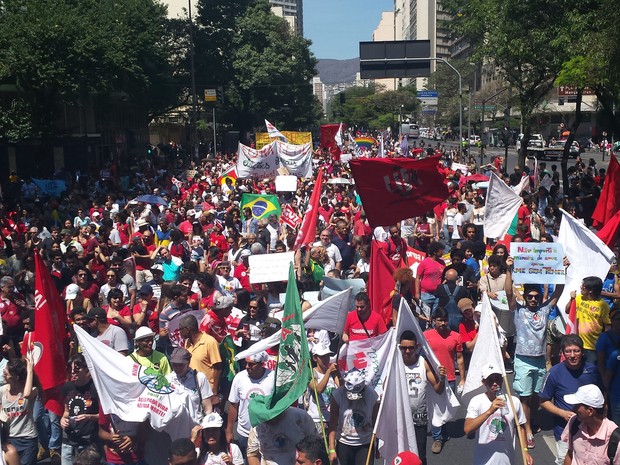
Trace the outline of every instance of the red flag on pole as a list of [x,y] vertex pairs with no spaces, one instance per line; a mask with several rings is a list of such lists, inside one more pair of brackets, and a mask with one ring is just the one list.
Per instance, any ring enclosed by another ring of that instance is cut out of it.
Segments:
[[435,156],[419,160],[402,158],[390,159],[381,158],[369,159],[352,159],[349,163],[353,173],[357,190],[361,198],[363,207],[371,226],[390,226],[405,218],[411,218],[425,213],[447,198],[449,193],[447,187],[444,183],[444,176],[438,172],[437,167],[440,157]]
[[565,334],[577,334],[576,319],[576,303],[575,299],[571,299],[568,317],[566,321],[566,325]]
[[35,267],[35,317],[34,334],[32,338],[32,343],[23,348],[34,351],[36,357],[38,352],[41,356],[34,359],[36,363],[34,369],[46,397],[45,408],[61,416],[64,412],[64,407],[60,393],[60,388],[66,380],[65,344],[67,339],[66,326],[66,311],[59,294],[53,283],[49,272],[38,253],[34,253]]
[[395,270],[393,262],[389,259],[378,241],[373,240],[371,244],[371,248],[370,267],[368,279],[368,292],[372,310],[379,313],[383,318],[386,324],[390,323],[392,316],[392,292],[394,289],[395,282],[392,276]]
[[602,191],[594,211],[592,214],[593,226],[598,229],[602,228],[620,209],[620,165],[616,157],[610,152],[610,161],[606,175]]
[[607,221],[601,230],[596,234],[598,238],[602,240],[608,247],[613,249],[616,243],[618,237],[618,233],[620,229],[620,209],[614,216],[607,220]]
[[297,228],[301,223],[301,219],[291,206],[290,204],[286,204],[282,209],[282,213],[280,217],[280,222],[287,225],[293,229]]
[[321,167],[318,172],[314,188],[307,208],[304,214],[300,230],[299,230],[293,249],[296,250],[303,246],[315,241],[316,235],[316,228],[318,213],[319,202],[322,190],[322,182],[323,168]]

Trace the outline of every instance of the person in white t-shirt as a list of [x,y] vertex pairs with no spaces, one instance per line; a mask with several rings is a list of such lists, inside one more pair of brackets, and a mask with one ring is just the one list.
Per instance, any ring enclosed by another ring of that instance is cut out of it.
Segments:
[[[323,434],[322,428],[328,429],[330,405],[333,392],[342,384],[342,381],[336,364],[330,361],[331,356],[336,355],[330,349],[328,344],[324,344],[316,343],[311,350],[313,360],[315,363],[313,370],[313,379],[310,380],[308,388],[304,394],[303,400],[304,406],[315,423],[317,430],[322,437]],[[317,406],[317,397],[320,408],[320,414]]]
[[113,325],[109,323],[106,310],[100,308],[92,308],[88,314],[88,318],[91,320],[90,327],[97,330],[97,334],[96,338],[108,346],[121,353],[126,356],[129,352],[129,342],[125,331],[119,326]]
[[527,421],[519,398],[515,396],[511,397],[522,434],[518,435],[514,428],[514,416],[512,408],[507,400],[506,394],[502,394],[503,379],[500,367],[488,365],[482,368],[482,381],[486,389],[485,393],[473,397],[468,406],[464,426],[464,433],[469,434],[476,431],[476,442],[474,453],[473,463],[477,465],[509,465],[518,461],[517,456],[521,452],[517,446],[518,443],[525,454],[527,465],[533,465],[533,460],[529,453],[525,439],[526,435],[524,426]]
[[226,430],[226,437],[229,442],[234,439],[234,434],[233,429],[235,421],[237,421],[237,427],[238,443],[241,447],[242,451],[245,451],[251,427],[248,410],[250,397],[254,395],[267,395],[272,393],[274,386],[274,373],[264,367],[264,363],[268,360],[268,356],[266,352],[260,352],[246,358],[245,363],[246,369],[236,374],[232,382],[230,393],[228,398],[229,404],[228,418]]

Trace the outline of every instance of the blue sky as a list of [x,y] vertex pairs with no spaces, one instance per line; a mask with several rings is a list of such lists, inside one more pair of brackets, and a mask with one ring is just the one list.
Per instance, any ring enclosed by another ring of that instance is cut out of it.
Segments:
[[394,4],[393,0],[304,0],[304,36],[313,42],[311,48],[316,57],[320,59],[345,59],[357,57],[359,53],[359,42],[372,40],[372,33],[379,23],[382,11],[391,11]]

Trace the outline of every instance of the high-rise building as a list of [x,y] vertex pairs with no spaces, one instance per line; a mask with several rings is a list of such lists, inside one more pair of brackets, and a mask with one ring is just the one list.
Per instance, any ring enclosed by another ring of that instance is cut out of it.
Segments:
[[292,29],[297,35],[303,36],[303,0],[269,0],[270,3],[275,14],[282,17],[287,20],[292,27]]

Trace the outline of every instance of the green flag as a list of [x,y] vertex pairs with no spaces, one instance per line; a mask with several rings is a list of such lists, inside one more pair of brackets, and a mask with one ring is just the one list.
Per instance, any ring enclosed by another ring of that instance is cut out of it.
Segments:
[[306,389],[311,378],[309,350],[302,315],[300,297],[296,283],[294,269],[291,262],[282,322],[281,339],[275,374],[275,385],[273,393],[267,396],[257,395],[250,399],[249,414],[252,427],[274,418],[283,412],[302,396]]
[[222,341],[219,346],[221,356],[223,363],[222,377],[228,379],[228,381],[232,381],[234,377],[239,371],[239,365],[237,361],[234,360],[237,353],[237,349],[229,333]]
[[267,218],[269,215],[274,214],[280,217],[281,213],[281,208],[277,195],[247,194],[243,194],[241,202],[241,210],[247,207],[251,209],[253,217],[257,219],[263,218]]

